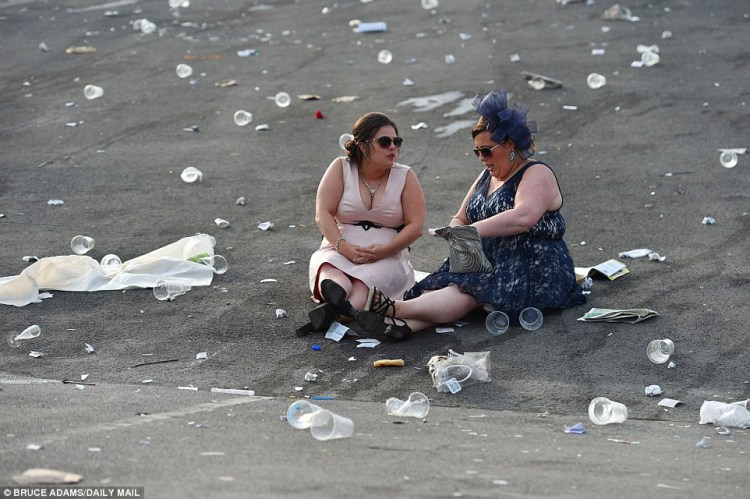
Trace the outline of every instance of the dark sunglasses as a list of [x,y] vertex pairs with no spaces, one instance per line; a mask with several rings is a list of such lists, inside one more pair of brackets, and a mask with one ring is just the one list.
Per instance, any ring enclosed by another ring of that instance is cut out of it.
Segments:
[[386,136],[382,136],[371,140],[367,142],[377,142],[382,148],[386,149],[390,147],[392,143],[396,148],[400,148],[403,143],[403,138],[399,137],[393,137],[393,138]]
[[483,147],[477,148],[475,147],[472,149],[477,158],[481,155],[482,157],[491,158],[494,152],[491,152],[503,143],[499,143],[494,146],[490,148],[491,147]]

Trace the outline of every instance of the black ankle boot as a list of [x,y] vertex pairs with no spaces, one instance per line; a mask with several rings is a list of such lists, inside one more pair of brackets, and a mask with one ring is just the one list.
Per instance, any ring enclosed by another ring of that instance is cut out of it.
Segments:
[[337,309],[331,303],[321,303],[308,313],[310,320],[311,321],[296,329],[296,336],[304,336],[313,332],[326,331],[330,328],[331,324],[336,320],[338,313]]
[[356,315],[357,311],[347,299],[346,292],[338,283],[330,279],[325,279],[320,282],[320,291],[323,298],[327,303],[331,304],[343,315],[349,317],[353,317]]

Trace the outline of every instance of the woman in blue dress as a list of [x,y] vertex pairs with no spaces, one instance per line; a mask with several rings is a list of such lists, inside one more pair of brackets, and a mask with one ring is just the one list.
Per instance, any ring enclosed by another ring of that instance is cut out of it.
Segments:
[[536,123],[526,121],[528,108],[519,102],[509,108],[506,91],[495,91],[485,96],[477,95],[473,104],[480,117],[472,129],[474,152],[485,168],[468,190],[459,210],[443,233],[453,231],[453,239],[460,240],[467,235],[480,242],[487,266],[479,271],[453,272],[450,258],[436,271],[417,283],[405,293],[404,300],[393,300],[377,289],[372,288],[363,311],[356,313],[356,321],[365,332],[398,340],[409,338],[412,333],[435,325],[455,321],[477,308],[500,310],[515,319],[523,308],[532,306],[545,311],[570,307],[585,303],[585,297],[576,282],[572,257],[564,240],[565,222],[560,210],[563,204],[563,198],[556,176],[547,164],[529,159],[535,152]]

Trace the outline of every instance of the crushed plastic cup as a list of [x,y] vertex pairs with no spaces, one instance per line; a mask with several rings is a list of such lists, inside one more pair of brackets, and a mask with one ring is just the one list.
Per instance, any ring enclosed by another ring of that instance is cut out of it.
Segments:
[[736,166],[738,162],[738,155],[733,151],[722,151],[719,158],[720,164],[725,168],[732,168]]
[[144,19],[138,19],[133,22],[133,27],[135,31],[140,31],[144,34],[150,34],[156,31],[156,25],[152,22],[147,19],[143,18]]
[[72,238],[70,245],[73,252],[78,255],[83,255],[93,249],[95,245],[94,239],[90,237],[81,235],[77,235]]
[[527,81],[529,86],[536,90],[541,90],[545,88],[546,84],[546,82],[541,78],[532,78]]
[[349,141],[354,139],[353,135],[349,133],[345,133],[340,136],[340,137],[338,142],[339,146],[342,150],[346,150],[346,143]]
[[641,54],[641,60],[644,65],[648,67],[653,66],[659,63],[660,57],[658,53],[650,51],[646,51]]
[[287,422],[293,427],[297,429],[306,429],[310,427],[312,415],[316,412],[323,410],[321,407],[304,400],[298,400],[291,404],[287,412]]
[[101,269],[104,274],[108,276],[113,276],[120,272],[122,265],[122,261],[117,255],[113,254],[107,254],[101,259],[100,264]]
[[184,183],[191,183],[202,180],[202,172],[198,169],[194,167],[188,167],[183,170],[180,176]]
[[639,44],[636,48],[637,52],[642,54],[643,53],[648,52],[659,53],[659,48],[656,44],[648,46],[644,44]]
[[95,85],[85,85],[83,92],[85,98],[89,100],[100,98],[103,94],[103,88]]
[[32,339],[40,336],[41,330],[38,325],[32,325],[28,327],[21,333],[11,332],[8,336],[8,341],[11,346],[15,348],[20,347],[22,341]]
[[183,63],[176,65],[176,73],[179,78],[184,78],[182,79],[189,77],[193,74],[193,68],[189,65]]
[[275,95],[274,100],[277,106],[283,108],[288,107],[291,103],[291,98],[289,94],[285,92],[279,92]]
[[186,279],[170,278],[157,281],[157,282],[153,289],[153,293],[156,299],[163,301],[167,300],[170,301],[174,300],[176,297],[184,294],[192,288]]
[[254,116],[250,112],[243,110],[237,110],[234,115],[234,121],[237,126],[243,127],[247,125],[252,122]]
[[169,0],[169,4],[170,8],[176,9],[179,8],[188,8],[190,5],[190,0]]
[[615,423],[622,423],[628,418],[628,409],[624,404],[613,401],[605,397],[596,397],[591,402],[588,409],[589,418],[595,425],[605,425]]
[[382,64],[388,64],[392,61],[393,57],[392,53],[388,50],[384,49],[379,52],[377,56],[378,62]]
[[320,410],[313,413],[310,419],[310,432],[315,439],[322,441],[351,437],[354,432],[354,426],[352,420],[327,410]]
[[501,335],[508,331],[510,320],[508,315],[501,311],[492,311],[486,316],[485,325],[488,332],[493,335]]
[[521,326],[526,330],[533,331],[540,328],[543,323],[543,313],[538,309],[534,307],[528,307],[523,309],[519,315],[519,321]]
[[439,5],[439,1],[437,0],[421,0],[421,5],[424,10],[429,10],[436,9]]
[[670,357],[674,352],[675,349],[673,341],[669,339],[661,339],[657,340],[654,340],[650,342],[647,348],[647,355],[650,361],[656,364],[662,364],[668,361]]
[[228,269],[228,264],[226,258],[221,255],[214,255],[200,258],[200,262],[211,267],[215,274],[224,274]]
[[423,418],[427,416],[430,407],[429,400],[426,395],[420,392],[413,392],[406,401],[393,397],[387,399],[386,403],[387,415],[406,417]]
[[587,78],[587,85],[592,89],[597,89],[605,86],[607,82],[606,77],[598,73],[590,73]]

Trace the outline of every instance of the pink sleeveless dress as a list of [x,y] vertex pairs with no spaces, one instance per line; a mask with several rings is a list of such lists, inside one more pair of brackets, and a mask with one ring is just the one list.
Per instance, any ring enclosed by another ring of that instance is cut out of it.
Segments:
[[[365,207],[360,193],[358,168],[342,156],[344,185],[342,197],[335,216],[342,236],[350,243],[361,246],[367,246],[374,243],[384,244],[393,239],[398,233],[396,228],[404,223],[401,199],[409,167],[397,163],[392,167],[383,193],[375,202],[370,210]],[[362,264],[355,264],[344,256],[336,252],[331,242],[323,238],[320,248],[311,256],[309,267],[309,285],[315,299],[320,299],[319,291],[315,287],[316,279],[321,265],[328,263],[352,277],[360,280],[368,286],[375,286],[391,298],[401,299],[406,290],[410,289],[415,283],[415,273],[410,261],[408,249],[404,249],[392,256],[372,263]],[[360,222],[369,222],[381,228],[369,226],[355,225]]]

